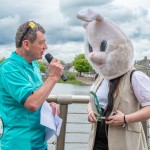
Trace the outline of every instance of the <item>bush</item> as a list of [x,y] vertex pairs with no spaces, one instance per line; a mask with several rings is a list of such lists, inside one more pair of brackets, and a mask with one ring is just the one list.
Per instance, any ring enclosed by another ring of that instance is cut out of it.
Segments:
[[83,83],[81,81],[77,80],[76,79],[76,75],[72,73],[65,73],[67,76],[68,80],[64,82],[64,80],[63,82],[61,78],[58,82],[58,83],[71,84],[76,84],[81,85]]
[[66,74],[68,78],[68,80],[75,80],[76,79],[76,75],[72,73],[68,73]]
[[60,79],[58,82],[58,83],[69,84],[75,84],[82,85],[83,83],[81,81],[77,80],[68,80],[64,82],[64,81]]
[[42,65],[40,65],[40,71],[44,73],[46,70],[46,66]]

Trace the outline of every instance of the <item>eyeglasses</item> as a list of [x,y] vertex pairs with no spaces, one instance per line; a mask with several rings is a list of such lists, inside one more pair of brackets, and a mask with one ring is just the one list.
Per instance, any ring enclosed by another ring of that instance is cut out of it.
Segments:
[[102,117],[103,115],[102,110],[100,105],[96,94],[92,91],[90,91],[90,96],[92,100],[94,100],[95,105],[96,105],[99,116],[96,116],[96,118],[98,121],[102,121]]
[[19,46],[21,46],[22,41],[25,36],[31,27],[32,30],[35,26],[35,24],[32,20],[31,22],[30,20],[29,25],[26,29],[25,31],[22,35],[20,39]]

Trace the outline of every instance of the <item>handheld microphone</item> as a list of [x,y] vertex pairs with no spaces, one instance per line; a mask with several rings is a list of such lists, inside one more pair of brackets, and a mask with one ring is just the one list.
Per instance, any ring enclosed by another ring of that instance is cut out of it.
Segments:
[[[53,58],[53,56],[49,53],[48,52],[45,56],[46,59],[49,64],[50,64]],[[69,79],[67,77],[63,72],[61,78],[63,81],[67,81]]]

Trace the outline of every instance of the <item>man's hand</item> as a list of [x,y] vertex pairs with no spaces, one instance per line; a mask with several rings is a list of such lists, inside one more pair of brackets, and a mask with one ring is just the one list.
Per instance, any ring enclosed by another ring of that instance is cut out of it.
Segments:
[[55,78],[57,80],[59,80],[61,76],[64,69],[64,68],[60,61],[55,58],[54,57],[49,65],[48,69],[49,73],[49,76],[54,79]]
[[59,115],[60,113],[59,107],[58,107],[56,103],[52,102],[51,101],[50,106],[51,106],[53,115],[57,115],[55,114]]

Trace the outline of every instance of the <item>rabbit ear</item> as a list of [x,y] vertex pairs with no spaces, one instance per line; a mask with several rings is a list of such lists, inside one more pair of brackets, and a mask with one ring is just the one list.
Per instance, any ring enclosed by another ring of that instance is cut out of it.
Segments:
[[82,24],[85,29],[87,28],[85,27],[87,27],[89,23],[87,21],[83,21],[83,24]]
[[77,18],[84,21],[90,22],[94,20],[101,21],[105,18],[104,17],[100,15],[100,14],[89,8],[88,9],[84,9],[78,12],[77,14]]

